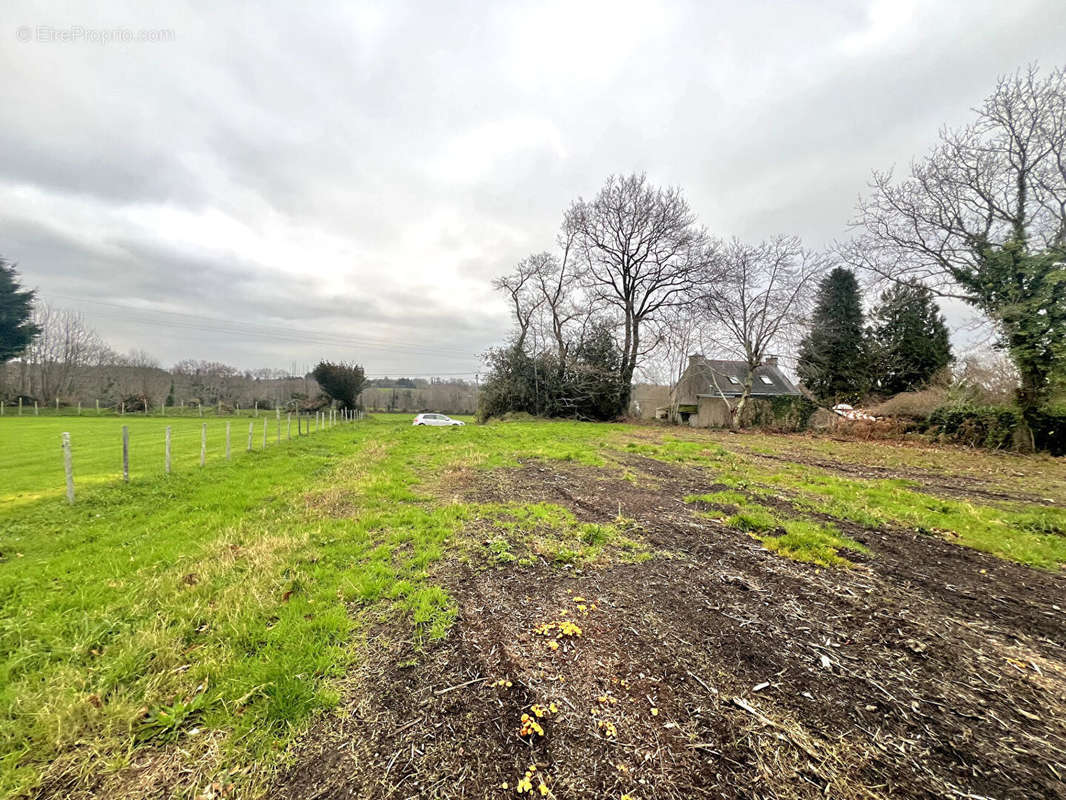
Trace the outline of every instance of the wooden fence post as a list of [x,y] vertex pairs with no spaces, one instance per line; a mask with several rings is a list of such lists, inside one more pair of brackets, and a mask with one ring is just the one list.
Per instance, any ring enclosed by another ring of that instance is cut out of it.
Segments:
[[74,484],[70,435],[69,431],[62,434],[62,445],[66,483],[66,495],[68,504],[74,504]]
[[291,411],[287,415],[287,439],[291,441]]
[[281,444],[281,425],[280,416],[278,416],[277,421],[277,438],[276,440],[277,444]]
[[34,400],[34,408],[35,416],[39,416],[39,412],[38,401]]
[[207,424],[203,422],[201,432],[200,466],[205,467],[206,455]]
[[165,431],[165,473],[169,475],[171,472],[171,426],[166,426]]
[[22,416],[22,410],[23,402],[21,397],[19,397],[18,404],[18,416]]
[[226,432],[225,455],[227,461],[231,460],[231,424],[228,420],[226,426]]
[[95,403],[96,405],[96,414],[99,415],[100,411],[99,399],[96,399]]
[[252,446],[254,430],[254,422],[250,422],[248,432],[247,451],[252,451]]
[[129,430],[128,426],[122,426],[122,440],[123,462],[123,479],[125,483],[129,483]]
[[265,418],[264,420],[262,434],[262,449],[266,450],[267,444],[267,436],[268,432],[267,428],[268,422]]
[[203,404],[199,402],[198,407],[199,413],[199,417],[202,418],[203,416]]
[[254,402],[254,417],[257,418],[258,416],[258,404],[257,400],[255,401]]

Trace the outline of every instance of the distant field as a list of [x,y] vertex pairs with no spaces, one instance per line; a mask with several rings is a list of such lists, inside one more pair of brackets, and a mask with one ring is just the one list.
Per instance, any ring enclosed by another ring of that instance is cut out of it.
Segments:
[[[200,419],[4,419],[0,424],[0,798],[259,800],[437,797],[684,798],[1063,797],[1066,772],[1066,460],[815,437],[537,420],[448,428],[412,428],[409,415],[372,417],[276,445],[276,421],[268,414],[268,448],[257,423],[253,453],[246,453],[248,419],[233,420],[233,462],[223,460],[225,420],[209,420],[208,462],[198,468]],[[65,503],[58,436],[72,432],[79,501]],[[131,485],[120,483],[121,424],[131,426]],[[174,426],[174,473],[162,475],[163,427]]]
[[[61,447],[61,433],[71,433],[76,488],[88,488],[120,478],[122,471],[122,426],[130,428],[130,479],[138,480],[164,474],[165,427],[172,428],[172,471],[199,469],[201,426],[207,424],[207,463],[225,460],[226,423],[231,425],[231,450],[233,458],[238,458],[247,451],[249,423],[254,425],[253,449],[258,450],[263,447],[263,424],[267,425],[267,446],[277,444],[279,422],[272,411],[263,413],[258,417],[173,416],[109,415],[58,416],[48,415],[19,417],[6,415],[0,419],[0,506],[27,502],[39,498],[62,496],[66,490]],[[280,420],[282,442],[287,441],[289,430],[284,414]],[[297,437],[297,421],[292,419],[292,436]]]

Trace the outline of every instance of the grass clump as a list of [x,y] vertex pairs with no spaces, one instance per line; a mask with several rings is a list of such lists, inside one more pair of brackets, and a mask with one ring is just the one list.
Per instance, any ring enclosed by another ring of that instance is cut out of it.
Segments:
[[737,507],[746,505],[748,502],[748,497],[740,491],[732,490],[724,490],[715,492],[695,495],[688,495],[684,497],[684,502],[689,503],[704,503],[722,506],[733,506]]
[[750,506],[728,518],[727,524],[740,530],[751,532],[771,531],[780,527],[780,521],[768,510],[760,507]]
[[783,521],[784,535],[756,535],[766,548],[794,560],[835,567],[852,567],[852,562],[839,554],[842,549],[867,554],[869,549],[860,543],[841,534],[835,526],[802,519],[792,519]]
[[551,563],[571,565],[576,564],[591,565],[619,561],[643,560],[650,556],[646,546],[630,535],[635,531],[632,521],[621,518],[607,524],[579,522],[573,513],[561,506],[549,503],[528,504],[484,504],[476,506],[473,513],[489,522],[501,534],[488,540],[486,546],[497,564],[516,562],[520,565],[530,565],[540,557]]

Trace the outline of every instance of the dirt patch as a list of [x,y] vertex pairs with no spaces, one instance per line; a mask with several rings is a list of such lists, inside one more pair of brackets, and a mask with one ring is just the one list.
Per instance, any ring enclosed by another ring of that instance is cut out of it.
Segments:
[[[639,474],[628,482],[615,471],[533,462],[516,469],[463,476],[447,489],[466,501],[554,501],[591,523],[629,516],[661,555],[645,563],[562,570],[547,566],[455,569],[447,581],[460,613],[446,640],[418,649],[402,623],[383,624],[374,631],[339,713],[320,721],[295,751],[294,763],[269,796],[291,798],[510,797],[526,775],[536,797],[541,783],[557,798],[814,797],[954,797],[1049,798],[1066,796],[1066,624],[1062,607],[1066,578],[1005,562],[926,535],[849,526],[845,533],[871,548],[871,558],[851,570],[825,570],[779,558],[749,537],[694,514],[684,495],[708,491],[714,480],[698,469],[633,457],[626,465]],[[519,736],[521,718],[544,706],[543,735]],[[539,626],[571,620],[582,633],[568,636]]]

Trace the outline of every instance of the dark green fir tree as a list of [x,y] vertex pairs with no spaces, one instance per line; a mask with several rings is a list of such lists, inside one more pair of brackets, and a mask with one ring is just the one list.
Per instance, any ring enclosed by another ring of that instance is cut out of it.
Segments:
[[14,264],[0,257],[0,365],[22,355],[39,331],[38,327],[32,323],[32,308],[35,291],[22,289]]
[[805,386],[820,400],[828,404],[843,402],[856,403],[869,390],[871,382],[871,365],[865,333],[860,291],[854,273],[846,268],[837,267],[822,280],[819,287],[809,333],[801,344],[797,370]]
[[894,286],[882,295],[880,305],[871,315],[873,319],[871,346],[874,357],[877,390],[886,394],[917,390],[926,386],[935,375],[951,363],[952,357],[948,328],[930,289],[918,283],[904,283]]

